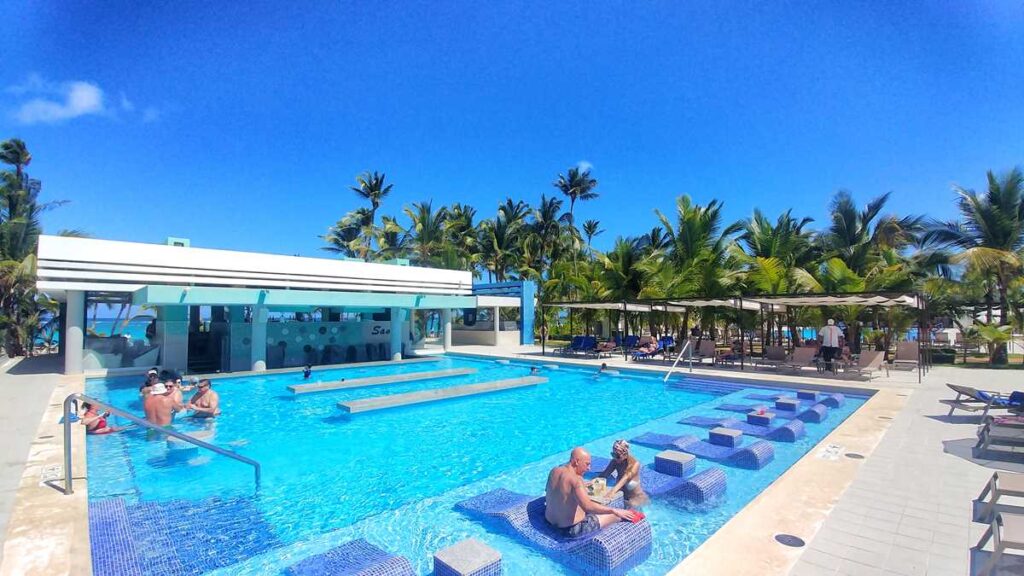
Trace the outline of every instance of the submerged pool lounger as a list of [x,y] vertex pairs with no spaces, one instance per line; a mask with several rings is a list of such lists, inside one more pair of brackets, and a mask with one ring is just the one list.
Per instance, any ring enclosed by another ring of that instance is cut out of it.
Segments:
[[[650,465],[645,465],[641,472],[641,486],[647,495],[653,497],[674,497],[683,499],[696,504],[702,504],[716,500],[725,494],[727,485],[727,479],[723,470],[717,467],[713,467],[682,477],[665,474],[656,470]],[[587,475],[588,479],[595,476],[607,466],[610,460],[603,457],[592,457],[591,471],[596,473]]]
[[706,428],[724,427],[739,430],[745,435],[764,438],[768,440],[783,442],[794,442],[806,434],[803,421],[797,419],[789,420],[785,418],[785,423],[768,426],[758,425],[747,422],[731,417],[719,418],[700,416],[691,416],[682,419],[677,423],[681,424]]
[[577,538],[568,538],[549,525],[544,517],[545,497],[538,498],[498,488],[455,504],[455,510],[471,516],[500,523],[503,528],[512,532],[527,544],[544,552],[557,561],[567,564],[585,574],[620,575],[642,563],[650,555],[652,548],[652,535],[649,523],[645,520],[635,523],[619,522]]
[[[828,407],[821,404],[816,404],[796,412],[775,406],[774,410],[781,413],[780,415],[788,418],[797,419],[807,423],[821,423],[827,419],[829,411]],[[764,405],[750,405],[726,403],[716,406],[715,409],[724,411],[748,413],[752,411],[766,410],[768,407]]]
[[744,397],[747,399],[765,401],[774,401],[782,399],[798,398],[802,404],[811,405],[820,403],[830,408],[840,408],[845,402],[845,396],[840,393],[825,394],[821,393],[815,393],[808,391],[801,391],[794,394],[790,393],[774,393],[770,394],[760,393],[749,394]]
[[323,553],[309,557],[290,567],[285,573],[289,576],[319,576],[329,574],[339,574],[365,576],[417,576],[410,563],[405,557],[393,555],[371,544],[363,539],[355,539]]
[[352,389],[398,383],[411,382],[472,374],[477,372],[477,368],[459,368],[430,371],[425,371],[359,378],[345,380],[289,385],[288,389],[296,394]]
[[702,458],[741,468],[758,470],[762,468],[774,459],[774,448],[771,443],[764,440],[758,440],[746,446],[731,447],[714,444],[699,439],[693,435],[673,435],[648,432],[632,439],[632,443],[660,449],[675,449]]

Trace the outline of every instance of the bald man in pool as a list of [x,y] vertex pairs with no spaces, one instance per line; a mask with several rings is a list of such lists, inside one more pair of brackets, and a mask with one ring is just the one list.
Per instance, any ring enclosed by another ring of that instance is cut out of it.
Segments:
[[572,450],[568,463],[552,469],[547,479],[545,517],[548,523],[555,527],[567,537],[573,538],[595,531],[622,520],[633,521],[637,514],[633,511],[607,507],[593,501],[589,498],[582,476],[589,470],[591,463],[591,456],[583,447],[577,447]]

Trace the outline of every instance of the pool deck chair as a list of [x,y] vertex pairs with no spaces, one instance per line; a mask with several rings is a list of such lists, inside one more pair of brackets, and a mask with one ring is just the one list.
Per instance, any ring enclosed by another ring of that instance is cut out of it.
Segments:
[[701,341],[694,352],[693,357],[697,361],[702,363],[704,359],[710,358],[714,364],[716,357],[716,344],[714,340],[706,339]]
[[988,421],[979,428],[978,441],[973,450],[973,456],[978,459],[997,460],[1024,462],[1024,428],[1017,426],[1000,426]]
[[289,576],[318,576],[326,574],[339,574],[365,576],[417,576],[409,561],[405,557],[392,555],[362,539],[355,539],[323,553],[305,559],[290,567],[285,573]]
[[999,392],[979,390],[971,387],[947,383],[947,387],[957,393],[956,398],[940,400],[940,402],[950,406],[949,416],[953,415],[955,410],[962,410],[970,412],[981,411],[984,418],[990,410],[1004,410],[1019,411],[1024,410],[1024,392],[1013,392],[1008,397]]
[[[1004,496],[1024,498],[1024,474],[997,471],[992,476],[976,500],[981,507],[975,517],[975,521],[990,522],[999,500]],[[990,496],[991,500],[985,500]]]
[[856,364],[846,365],[843,368],[843,373],[861,376],[867,376],[869,380],[878,372],[883,369],[884,352],[878,351],[862,351]]
[[619,576],[636,567],[648,558],[652,550],[652,534],[650,525],[645,519],[636,523],[618,522],[600,530],[575,538],[567,537],[548,523],[545,518],[545,497],[536,498],[499,488],[457,503],[454,508],[461,513],[500,525],[503,531],[511,531],[514,538],[541,551],[556,561],[566,564],[584,574]]
[[[976,546],[976,550],[981,551],[991,538],[993,542],[993,550],[989,558],[976,574],[980,576],[987,576],[994,573],[1004,574],[1003,571],[993,572],[1006,550],[1024,550],[1024,515],[1005,513],[996,513]],[[1013,573],[1019,573],[1016,569]]]
[[919,360],[919,343],[914,341],[904,341],[897,344],[895,356],[892,365],[893,369],[898,370],[914,370],[918,368]]
[[787,355],[784,346],[766,346],[765,348],[763,357],[757,358],[756,356],[753,360],[755,367],[761,367],[761,366],[777,368],[786,362]]
[[560,347],[555,349],[554,353],[563,355],[564,356],[574,352],[579,349],[583,341],[583,336],[573,336],[570,342],[567,346]]
[[806,367],[811,367],[815,365],[815,357],[818,351],[813,347],[801,347],[795,348],[789,360],[780,365],[795,372],[799,372]]

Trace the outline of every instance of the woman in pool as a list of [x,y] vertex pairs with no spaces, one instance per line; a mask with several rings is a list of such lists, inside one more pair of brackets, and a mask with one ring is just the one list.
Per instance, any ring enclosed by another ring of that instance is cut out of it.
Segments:
[[95,406],[88,403],[83,403],[82,407],[87,411],[81,416],[81,421],[86,427],[87,434],[96,435],[107,434],[120,431],[121,428],[112,427],[108,425],[106,418],[110,416],[110,412],[106,412],[102,414],[98,413]]
[[629,443],[624,439],[614,441],[611,453],[612,459],[606,468],[597,476],[605,478],[611,478],[614,471],[616,483],[609,492],[613,494],[618,491],[623,491],[627,506],[634,509],[646,505],[649,500],[642,488],[640,480],[641,465],[637,459],[631,455]]

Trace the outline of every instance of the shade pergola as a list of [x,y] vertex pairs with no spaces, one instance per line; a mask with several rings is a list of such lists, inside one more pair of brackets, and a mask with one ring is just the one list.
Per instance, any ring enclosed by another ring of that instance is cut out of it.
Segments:
[[[692,308],[714,307],[731,308],[737,310],[760,311],[770,308],[774,311],[784,311],[789,306],[832,306],[901,307],[919,310],[922,329],[927,308],[925,300],[918,293],[908,292],[857,292],[853,293],[825,293],[813,294],[807,293],[739,296],[723,298],[697,297],[653,299],[642,299],[626,301],[572,301],[545,303],[541,307],[550,307],[628,312],[682,312]],[[919,349],[918,369],[920,382],[925,365],[923,351],[920,344],[923,340],[919,338]],[[743,329],[740,333],[741,351],[743,347]],[[741,369],[745,368],[741,352]]]

